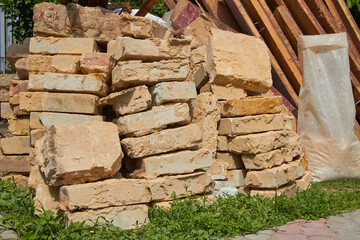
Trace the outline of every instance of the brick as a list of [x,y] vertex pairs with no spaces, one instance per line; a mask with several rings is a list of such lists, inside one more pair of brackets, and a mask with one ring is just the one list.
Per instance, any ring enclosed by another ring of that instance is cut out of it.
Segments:
[[184,81],[187,76],[189,71],[188,60],[163,60],[158,62],[144,63],[139,61],[135,61],[121,62],[113,69],[112,74],[112,84],[115,89],[122,89],[138,85],[153,85],[160,82],[177,81]]
[[202,149],[194,151],[182,151],[174,153],[166,154],[138,159],[136,161],[136,166],[137,170],[131,175],[136,178],[143,178],[152,179],[156,177],[161,175],[183,173],[190,173],[196,170],[205,169],[211,166],[213,161],[211,151],[206,149]]
[[234,85],[230,83],[225,84],[221,84],[211,83],[210,85],[210,89],[211,91],[215,96],[218,100],[223,100],[234,99],[243,98],[247,97],[247,93],[246,90],[240,87]]
[[20,95],[20,109],[27,112],[38,111],[58,112],[73,113],[98,114],[99,110],[97,104],[99,97],[93,95],[87,94],[58,93],[22,92]]
[[198,65],[196,64],[206,63],[207,59],[207,51],[206,46],[201,46],[191,50],[190,57],[190,61],[192,65]]
[[46,133],[46,129],[35,129],[30,131],[30,139],[31,147],[35,147],[35,145],[36,141],[40,140],[45,134]]
[[113,207],[97,209],[79,212],[66,212],[65,216],[68,222],[80,222],[87,221],[86,224],[91,224],[90,220],[94,222],[97,220],[101,223],[105,224],[105,221],[100,217],[104,217],[108,221],[112,221],[112,224],[123,229],[133,229],[136,227],[136,223],[142,223],[148,220],[148,206],[144,204],[137,204],[139,205],[134,205],[117,207]]
[[295,181],[296,183],[296,188],[299,188],[300,190],[304,190],[308,189],[311,185],[311,177],[312,175],[310,171],[306,171],[306,172],[303,177],[300,178]]
[[15,117],[13,111],[10,106],[10,103],[8,102],[1,102],[1,108],[0,106],[1,114],[1,118],[6,119],[14,118]]
[[282,101],[281,97],[249,97],[247,98],[239,99],[235,99],[224,101],[219,101],[218,104],[222,117],[230,117],[245,116],[263,114],[272,114],[281,113]]
[[80,55],[84,53],[90,53],[98,51],[97,45],[94,39],[90,38],[57,38],[49,37],[51,38],[41,37],[32,37],[30,43],[29,50],[31,54],[37,54],[50,55],[59,54]]
[[28,136],[14,136],[16,137],[5,138],[1,139],[1,147],[3,154],[9,155],[16,154],[29,154],[30,150],[30,137]]
[[27,118],[23,119],[10,119],[8,120],[9,126],[8,131],[13,135],[20,135],[26,136],[24,135],[29,135],[29,119],[25,119]]
[[157,38],[147,39],[135,39],[127,37],[118,37],[117,39],[109,42],[107,51],[113,55],[114,59],[118,61],[133,60],[152,61],[156,61],[170,59],[182,59],[189,58],[190,54],[190,39],[179,39],[175,38],[161,39]]
[[29,54],[29,47],[30,37],[26,37],[23,42],[22,44],[12,44],[9,46],[7,46],[6,55],[6,59],[9,63],[12,69],[15,69],[15,65],[16,61],[22,58],[26,58]]
[[248,135],[238,136],[230,140],[229,145],[229,151],[240,154],[256,154],[268,152],[281,147],[285,146],[289,141],[289,131],[270,131],[272,132],[261,133]]
[[208,62],[208,67],[210,74],[210,81],[219,84],[226,84],[231,83],[244,89],[262,93],[264,93],[268,91],[272,85],[271,69],[270,58],[267,46],[263,41],[254,37],[243,34],[230,32],[212,28],[210,32],[210,38],[207,48],[209,56],[211,56],[211,61]]
[[115,65],[115,61],[110,53],[84,53],[81,58],[80,62],[80,66],[81,72],[85,74],[98,73],[104,73],[106,77],[107,83],[111,78],[111,72]]
[[231,170],[227,171],[226,176],[228,181],[234,183],[236,187],[239,187],[244,186],[244,181],[246,174],[246,170],[242,169],[240,170]]
[[0,74],[0,88],[9,89],[10,85],[10,80],[12,80],[16,79],[16,74]]
[[99,116],[97,115],[93,116],[91,115],[71,114],[61,113],[43,112],[37,113],[39,112],[32,112],[30,115],[30,128],[33,129],[44,129],[48,128],[53,125],[55,126],[60,125],[79,124],[86,123],[99,122],[103,122],[103,116]]
[[229,138],[226,136],[218,136],[217,141],[217,151],[220,151],[225,152],[229,151]]
[[27,80],[12,80],[11,79],[10,84],[9,96],[12,97],[21,92],[26,92],[27,90],[29,81]]
[[195,148],[201,143],[202,137],[202,132],[200,126],[197,124],[192,124],[185,126],[176,128],[168,129],[155,133],[141,137],[135,138],[126,138],[121,141],[122,146],[128,156],[132,158],[138,158],[147,156],[179,150]]
[[57,55],[53,56],[41,55],[29,55],[27,59],[27,68],[30,73],[42,73],[46,72],[61,73],[66,73],[75,74],[80,72],[79,65],[80,56],[70,55]]
[[190,123],[190,117],[189,108],[188,104],[184,103],[177,103],[179,104],[170,105],[155,107],[148,111],[133,114],[121,117],[118,119],[118,123],[119,131],[120,135],[139,136],[145,135],[165,128],[169,125],[181,125]]
[[30,162],[29,158],[31,157],[27,156],[0,156],[0,172],[20,173],[29,173],[31,167],[29,163]]
[[60,189],[60,200],[66,207],[70,211],[85,209],[93,209],[126,205],[144,203],[150,202],[151,198],[151,194],[146,180],[136,179],[111,179],[102,181],[68,186],[62,186]]
[[205,64],[200,64],[200,65],[195,67],[192,73],[193,73],[193,77],[196,87],[197,88],[199,89],[207,83],[209,79],[208,74],[205,68]]
[[225,170],[226,169],[242,169],[244,168],[244,164],[240,155],[232,153],[226,152],[217,152],[215,161],[222,164]]
[[100,99],[98,104],[101,106],[112,105],[113,110],[120,115],[124,115],[136,113],[145,110],[149,109],[152,105],[152,101],[151,96],[148,90],[148,87],[144,85],[135,87],[112,93],[107,96]]
[[11,96],[9,103],[10,103],[10,107],[13,107],[20,104],[20,98],[19,94],[15,94],[12,98]]
[[[162,177],[157,178],[153,180],[148,180],[149,187],[152,197],[152,201],[156,201],[173,200],[172,195],[174,191],[178,197],[186,196],[190,195],[201,194],[209,191],[211,187],[211,179],[209,175],[205,173],[193,173],[191,174],[181,175]],[[188,186],[187,191],[184,186]]]
[[[58,186],[76,184],[104,179],[113,177],[119,170],[121,166],[123,155],[120,144],[120,140],[117,132],[117,128],[115,124],[111,123],[99,122],[101,123],[92,123],[52,126],[48,129],[42,141],[37,142],[36,149],[40,159],[42,158],[45,166],[43,172],[49,186]],[[73,140],[76,135],[76,141]]]
[[234,118],[224,118],[220,120],[219,127],[219,135],[227,135],[231,137],[234,136],[255,133],[270,131],[281,130],[284,128],[284,119],[282,114],[262,114],[264,115],[249,116]]
[[191,120],[193,122],[200,124],[203,134],[203,140],[200,146],[207,149],[210,149],[214,158],[216,153],[218,133],[217,128],[218,122],[220,118],[220,113],[216,103],[217,101],[215,97],[210,93],[203,93],[198,95],[196,99],[191,100],[190,104]]
[[289,197],[291,196],[295,196],[296,194],[296,186],[295,182],[291,182],[287,184],[276,189],[251,189],[250,191],[250,195],[253,196],[258,195],[262,196],[266,198],[274,198],[276,194],[278,196],[284,195]]
[[197,97],[196,87],[194,82],[162,82],[156,84],[149,89],[150,92],[152,96],[153,104],[154,105],[160,105],[165,103],[174,102],[186,102]]
[[102,78],[95,75],[83,75],[73,74],[51,73],[46,73],[43,75],[39,75],[31,74],[29,78],[29,82],[28,91],[38,91],[61,92],[82,93],[95,94],[93,95],[103,96],[107,95],[108,88],[106,84],[102,79]]
[[8,89],[0,88],[0,102],[8,102],[10,97],[9,95],[9,91]]
[[261,171],[251,171],[247,172],[245,180],[245,185],[250,186],[256,188],[276,188],[280,186],[284,185],[291,181],[293,181],[303,176],[305,172],[303,165],[302,160],[297,160],[286,164],[282,164],[281,166],[263,170]]
[[15,68],[19,79],[25,80],[28,79],[29,73],[27,67],[27,59],[25,58],[21,58],[17,60],[15,64]]

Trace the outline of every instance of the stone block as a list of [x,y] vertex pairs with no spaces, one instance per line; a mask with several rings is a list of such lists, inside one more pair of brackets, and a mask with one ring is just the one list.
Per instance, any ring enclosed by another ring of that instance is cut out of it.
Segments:
[[118,114],[122,116],[124,115],[136,113],[145,110],[149,109],[152,105],[151,95],[150,94],[147,86],[143,85],[141,86],[135,87],[112,93],[107,96],[100,99],[98,104],[101,106],[112,105],[113,110]]
[[126,205],[144,203],[150,202],[151,198],[151,194],[146,180],[136,179],[108,179],[110,180],[98,181],[99,182],[81,184],[68,186],[62,186],[60,189],[60,200],[69,211],[73,211],[85,209],[93,209]]
[[230,140],[229,145],[229,151],[240,154],[256,154],[268,152],[278,148],[284,147],[289,141],[289,131],[272,131],[268,132],[248,135],[238,136]]
[[15,79],[15,74],[0,74],[0,102],[8,102],[9,100],[9,95],[10,81],[14,79]]
[[161,39],[157,38],[145,39],[135,39],[128,37],[118,37],[117,39],[109,42],[107,52],[111,54],[115,60],[120,61],[136,60],[149,61],[156,61],[170,59],[182,59],[189,58],[190,54],[190,39],[179,39],[175,38]]
[[267,46],[263,41],[257,38],[243,34],[230,32],[212,28],[210,31],[210,39],[207,46],[208,56],[208,69],[210,73],[210,81],[213,82],[224,85],[230,83],[248,90],[256,92],[264,93],[268,91],[272,85],[271,68],[270,58]]
[[30,163],[30,157],[28,156],[6,156],[2,155],[1,157],[0,155],[0,174],[1,172],[18,173],[29,173],[31,168]]
[[188,104],[184,103],[180,103],[178,104],[170,105],[155,107],[148,111],[133,114],[121,117],[118,119],[118,123],[119,131],[120,135],[136,136],[140,136],[155,132],[165,128],[169,125],[182,125],[190,123],[190,117],[189,108]]
[[25,154],[29,154],[30,150],[30,136],[16,136],[12,137],[6,138],[1,139],[1,147],[3,154],[8,155]]
[[233,118],[224,118],[220,120],[219,127],[218,132],[219,130],[219,135],[227,135],[231,137],[235,136],[240,135],[255,133],[270,131],[282,130],[284,127],[284,119],[282,114],[262,114],[264,115],[249,116]]
[[[181,197],[185,196],[205,193],[209,191],[211,187],[211,180],[210,176],[205,173],[191,173],[193,174],[180,175],[164,177],[160,177],[153,180],[149,180],[148,182],[153,201],[157,201],[172,200],[172,195],[174,191],[177,197]],[[188,186],[186,190],[184,186]]]
[[31,147],[35,147],[35,145],[36,141],[40,140],[45,134],[46,133],[46,129],[35,129],[30,131],[30,139]]
[[281,97],[249,97],[241,99],[235,99],[224,101],[219,101],[218,104],[222,117],[232,117],[245,116],[263,114],[273,114],[280,113],[282,108],[282,101]]
[[205,63],[206,65],[207,57],[207,51],[206,46],[201,46],[191,50],[190,57],[190,61],[193,66],[197,65],[198,64]]
[[191,124],[186,126],[175,128],[163,130],[157,133],[136,138],[126,138],[121,141],[122,146],[128,156],[132,158],[139,158],[147,156],[179,150],[196,148],[201,142],[202,138],[202,132],[201,127],[197,124]]
[[234,183],[236,187],[239,187],[244,186],[244,181],[246,174],[246,170],[242,169],[240,170],[231,170],[227,171],[226,176],[228,181]]
[[305,175],[304,176],[300,178],[295,181],[296,183],[296,188],[299,188],[300,190],[304,190],[308,189],[311,185],[311,173],[310,171],[306,171]]
[[12,69],[15,69],[15,65],[16,61],[22,58],[26,58],[29,54],[29,48],[30,38],[28,37],[26,38],[25,38],[22,44],[11,44],[11,45],[7,47],[6,54],[6,59],[9,63],[10,64]]
[[14,118],[15,117],[12,109],[9,102],[1,102],[1,108],[0,106],[1,114],[1,118],[6,119]]
[[291,182],[283,186],[281,186],[277,189],[251,189],[250,191],[250,195],[253,196],[258,195],[262,196],[266,198],[274,198],[277,194],[277,196],[284,195],[289,197],[291,196],[295,196],[296,194],[296,184],[295,182]]
[[196,87],[194,82],[162,82],[156,84],[149,89],[150,92],[152,96],[153,105],[160,105],[165,103],[174,102],[188,102],[188,101],[197,97]]
[[160,82],[177,81],[184,81],[188,75],[189,69],[189,60],[177,60],[164,60],[157,62],[145,62],[137,61],[119,62],[117,66],[113,69],[112,74],[112,84],[115,89],[121,89],[128,88],[133,86],[142,85],[153,85]]
[[205,68],[205,64],[201,64],[198,66],[196,66],[192,72],[194,81],[197,89],[199,89],[207,83],[209,79],[208,74]]
[[245,181],[245,185],[256,188],[276,188],[286,184],[291,181],[293,181],[303,176],[305,172],[305,170],[301,161],[302,160],[298,160],[290,163],[280,165],[280,166],[269,169],[258,171],[248,171],[246,175]]
[[60,209],[59,198],[59,187],[48,186],[48,185],[44,183],[44,180],[43,182],[38,184],[35,189],[36,194],[33,200],[34,202],[34,206],[36,209],[40,209],[44,208],[45,211],[49,210],[54,212],[56,215]]
[[87,221],[86,224],[91,224],[90,220],[94,222],[98,219],[100,223],[106,223],[103,219],[98,217],[104,217],[108,221],[112,221],[112,224],[123,229],[132,229],[136,228],[136,223],[143,223],[148,221],[148,206],[144,204],[140,204],[136,205],[133,205],[117,207],[111,207],[85,211],[79,212],[66,212],[65,216],[68,222],[80,222]]
[[9,96],[12,97],[20,93],[21,92],[26,92],[27,90],[29,81],[27,80],[12,80],[11,79],[10,84]]
[[28,79],[29,73],[27,67],[27,59],[25,58],[21,58],[17,60],[15,64],[15,68],[19,79],[25,80]]
[[27,59],[27,68],[30,73],[43,73],[47,72],[58,73],[64,73],[75,74],[80,72],[79,65],[80,56],[72,55],[56,55],[52,56],[42,55],[29,55]]
[[92,123],[52,126],[48,129],[41,143],[35,147],[40,147],[45,166],[44,174],[47,182],[50,186],[59,186],[84,183],[113,177],[120,169],[123,155],[120,144],[120,140],[117,132],[117,128],[115,124],[102,122],[103,123]]
[[13,107],[20,104],[20,98],[19,94],[15,94],[12,98],[11,96],[9,103],[10,103],[10,107],[14,108]]
[[223,100],[234,99],[243,98],[247,97],[247,93],[246,90],[231,83],[223,84],[211,83],[210,85],[210,89],[211,91],[218,100]]
[[0,176],[0,179],[5,180],[9,179],[13,179],[14,177],[15,182],[17,185],[28,186],[28,181],[29,177],[27,176],[26,176],[19,174],[11,174],[4,176]]
[[30,45],[29,50],[31,54],[35,54],[50,55],[59,54],[80,55],[84,53],[90,53],[97,52],[98,48],[96,43],[94,39],[90,38],[60,38],[48,37],[50,38],[42,37],[33,37],[30,41]]
[[226,136],[218,136],[217,141],[217,151],[220,151],[225,152],[229,151],[229,138]]
[[28,91],[38,91],[59,92],[82,93],[86,93],[101,96],[106,96],[108,88],[106,83],[104,82],[102,78],[96,75],[83,75],[73,74],[51,73],[46,73],[42,75],[30,74],[29,80]]
[[220,119],[220,113],[216,103],[218,102],[215,97],[210,93],[203,93],[199,95],[194,99],[190,103],[191,121],[200,124],[203,134],[203,140],[200,146],[207,149],[210,149],[214,158],[216,153],[218,133],[217,126]]
[[82,72],[82,73],[86,74],[97,73],[102,73],[106,75],[106,77],[107,83],[111,78],[111,72],[115,65],[115,61],[110,53],[84,53],[81,58],[80,63],[80,68]]
[[8,131],[13,135],[24,136],[29,135],[29,118],[17,119],[13,118],[15,119],[10,119],[8,120],[9,126]]
[[60,125],[79,124],[86,123],[103,122],[103,116],[97,116],[99,115],[92,116],[92,115],[70,114],[63,113],[43,112],[32,112],[30,115],[30,128],[33,129],[44,129],[48,128],[53,125],[55,126]]
[[28,112],[46,111],[51,112],[77,113],[92,114],[99,114],[99,109],[97,105],[99,98],[98,96],[87,94],[60,93],[35,92],[20,92],[20,110]]
[[240,155],[228,152],[217,152],[215,161],[221,164],[222,164],[223,168],[226,169],[242,169],[244,168],[244,164]]
[[8,89],[0,88],[0,102],[8,102],[10,98],[9,94],[9,90]]
[[173,153],[154,156],[138,159],[136,161],[136,166],[137,170],[132,174],[133,177],[138,178],[143,178],[152,179],[157,177],[157,176],[169,174],[188,173],[195,172],[193,171],[198,170],[205,169],[211,166],[213,162],[212,155],[211,151],[207,149],[202,149],[194,151],[184,151]]

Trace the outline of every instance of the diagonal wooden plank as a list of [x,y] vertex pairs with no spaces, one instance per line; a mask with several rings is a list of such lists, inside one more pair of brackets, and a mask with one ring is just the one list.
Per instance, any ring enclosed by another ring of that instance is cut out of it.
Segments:
[[299,68],[296,64],[296,60],[293,55],[289,50],[276,30],[273,26],[266,14],[264,10],[261,6],[257,0],[244,0],[243,3],[245,7],[248,11],[253,21],[258,22],[257,27],[260,31],[265,41],[276,58],[279,64],[286,75],[289,81],[293,87],[296,93],[299,93],[300,87],[302,80],[302,75]]
[[356,121],[355,120],[354,132],[357,138],[360,140],[360,126],[358,122]]
[[175,8],[176,4],[175,0],[164,0],[166,4],[169,8],[171,10],[173,10]]
[[147,0],[141,7],[137,13],[136,12],[135,16],[142,16],[142,17],[146,16],[147,13],[149,13],[155,4],[158,3],[159,0]]
[[[298,97],[292,86],[279,65],[276,59],[273,55],[269,49],[270,58],[272,66],[272,74],[274,85],[291,103],[293,106],[297,107],[299,102]],[[249,35],[252,35],[258,38],[263,40],[261,35],[240,1],[241,0],[225,0],[225,1],[239,25],[243,32]]]
[[280,5],[282,6],[277,7],[274,12],[274,16],[280,26],[285,34],[291,45],[296,54],[298,53],[297,44],[298,39],[300,35],[304,35],[300,29],[288,10],[285,5]]
[[308,35],[325,34],[325,32],[317,21],[316,19],[308,7],[304,0],[284,0],[284,2],[291,13],[293,17],[304,34]]

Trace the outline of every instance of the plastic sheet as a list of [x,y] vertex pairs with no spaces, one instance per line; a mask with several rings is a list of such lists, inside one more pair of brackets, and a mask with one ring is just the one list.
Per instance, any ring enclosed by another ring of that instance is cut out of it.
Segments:
[[303,76],[303,80],[299,97],[298,126],[298,131],[301,141],[305,148],[305,152],[314,181],[322,181],[345,177],[360,177],[360,143],[354,134],[355,114],[355,106],[350,79],[347,36],[345,32],[339,34],[335,34],[308,36],[300,36],[298,43],[299,55]]

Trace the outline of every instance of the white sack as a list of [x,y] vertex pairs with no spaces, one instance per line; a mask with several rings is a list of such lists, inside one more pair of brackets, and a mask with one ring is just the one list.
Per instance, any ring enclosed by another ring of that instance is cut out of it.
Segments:
[[347,36],[345,32],[338,34],[333,34],[309,36],[300,36],[298,43],[299,54],[303,75],[303,82],[300,90],[298,118],[298,131],[301,141],[305,148],[305,152],[314,181],[322,181],[346,177],[360,177],[360,143],[356,137],[353,130],[355,122],[355,107],[350,79],[350,75]]

